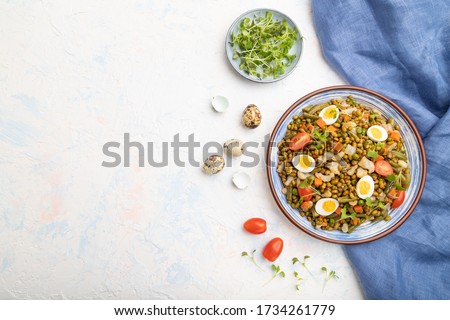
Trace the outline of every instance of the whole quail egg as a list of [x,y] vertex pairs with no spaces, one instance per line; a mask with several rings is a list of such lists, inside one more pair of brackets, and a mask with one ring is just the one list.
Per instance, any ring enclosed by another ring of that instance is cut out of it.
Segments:
[[373,178],[369,175],[365,175],[367,176],[364,176],[357,182],[356,187],[356,191],[359,198],[364,199],[365,199],[372,196],[374,191],[374,182]]
[[259,126],[261,122],[261,117],[262,119],[261,113],[259,109],[256,105],[252,104],[249,104],[244,110],[242,117],[242,123],[247,127],[253,129]]
[[225,166],[225,162],[223,157],[219,155],[210,155],[204,162],[203,167],[202,167],[204,172],[208,174],[216,174],[221,171],[224,167]]
[[241,156],[243,153],[243,144],[244,144],[241,140],[237,139],[230,139],[225,142],[223,148],[224,146],[224,151],[229,155],[237,157],[237,156]]

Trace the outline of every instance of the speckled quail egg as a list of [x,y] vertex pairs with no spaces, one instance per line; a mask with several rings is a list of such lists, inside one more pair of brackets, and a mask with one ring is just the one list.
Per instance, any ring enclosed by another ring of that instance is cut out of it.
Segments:
[[225,166],[225,162],[223,157],[219,155],[210,155],[204,162],[203,167],[202,167],[204,172],[208,174],[216,174],[221,171],[224,167]]
[[315,209],[318,214],[322,216],[327,216],[332,214],[338,208],[339,204],[337,200],[332,198],[323,198],[319,200],[318,200],[315,206]]
[[241,156],[243,153],[243,144],[244,144],[241,140],[237,139],[230,139],[225,142],[223,148],[224,146],[224,151],[229,155],[237,157],[237,156]]
[[322,110],[319,114],[319,117],[327,124],[325,125],[330,125],[334,123],[338,120],[339,115],[339,111],[337,107],[334,105],[330,105]]
[[378,125],[375,125],[368,128],[367,133],[368,137],[372,140],[378,142],[384,141],[388,138],[388,134],[386,130],[382,127]]
[[247,127],[253,129],[259,126],[262,118],[261,113],[259,109],[256,105],[252,104],[249,104],[244,110],[242,117],[242,123]]
[[314,158],[308,155],[303,154],[299,154],[292,159],[292,163],[295,168],[301,172],[306,173],[308,173],[314,170],[316,164]]
[[372,196],[374,192],[374,182],[373,178],[369,175],[365,175],[367,176],[364,176],[357,182],[356,187],[356,191],[359,198],[364,199],[365,199]]

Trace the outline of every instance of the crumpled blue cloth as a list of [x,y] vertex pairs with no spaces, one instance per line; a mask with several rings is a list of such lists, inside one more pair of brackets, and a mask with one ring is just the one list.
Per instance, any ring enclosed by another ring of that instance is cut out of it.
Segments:
[[325,58],[350,84],[370,88],[383,94],[398,103],[414,121],[422,136],[426,148],[428,174],[424,193],[418,206],[408,220],[398,229],[387,237],[367,244],[346,247],[347,254],[355,269],[366,297],[370,299],[450,299],[450,85],[450,1],[420,0],[409,1],[399,0],[313,0],[313,11],[316,30],[319,36]]

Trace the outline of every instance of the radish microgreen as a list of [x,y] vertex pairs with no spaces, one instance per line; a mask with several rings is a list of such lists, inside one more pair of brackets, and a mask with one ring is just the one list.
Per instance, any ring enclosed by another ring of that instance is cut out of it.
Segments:
[[278,276],[284,278],[285,278],[285,272],[281,270],[281,269],[279,265],[272,264],[271,267],[271,269],[273,273],[272,278],[265,284],[267,285],[269,283]]
[[250,254],[246,252],[245,251],[241,253],[241,256],[244,257],[248,257],[252,263],[262,271],[264,271],[265,270],[260,267],[262,266],[260,266],[256,263],[254,255],[256,251],[256,250],[257,249],[253,250],[251,254]]
[[295,256],[292,260],[292,264],[300,263],[303,267],[304,268],[308,271],[308,273],[312,275],[311,271],[309,269],[306,264],[306,260],[310,258],[310,256],[306,255],[303,257],[303,261],[301,261],[296,257]]
[[336,273],[336,272],[332,270],[328,273],[328,269],[326,267],[322,267],[321,270],[325,272],[325,279],[324,284],[322,289],[322,293],[324,291],[325,287],[330,279],[339,279],[339,278]]
[[305,280],[304,279],[300,277],[299,273],[295,271],[293,274],[294,274],[294,276],[297,280],[297,284],[295,286],[296,290],[299,291],[300,291],[301,283],[301,281]]

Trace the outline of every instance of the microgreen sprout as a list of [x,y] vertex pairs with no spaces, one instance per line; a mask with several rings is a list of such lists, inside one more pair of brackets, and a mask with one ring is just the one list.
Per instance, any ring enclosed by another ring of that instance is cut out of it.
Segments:
[[326,267],[322,267],[321,270],[325,272],[325,279],[324,284],[322,289],[322,293],[324,291],[325,287],[330,279],[339,279],[335,271],[331,270],[329,273],[328,270]]
[[281,270],[280,266],[278,265],[272,264],[271,267],[271,269],[273,273],[272,278],[265,284],[267,285],[269,283],[278,276],[285,278],[285,272]]
[[306,260],[310,258],[310,256],[306,255],[303,257],[303,261],[301,261],[296,257],[293,258],[292,261],[293,264],[300,263],[303,267],[304,268],[312,275],[311,271],[309,269],[306,264]]
[[244,257],[248,257],[252,263],[256,266],[261,270],[263,271],[265,270],[260,267],[262,266],[260,266],[256,263],[254,255],[256,251],[256,250],[257,249],[253,250],[251,254],[250,254],[246,252],[245,251],[241,253],[241,256]]
[[305,280],[304,279],[300,277],[299,273],[295,271],[293,274],[294,274],[294,276],[297,280],[297,284],[295,286],[296,290],[299,291],[300,291],[301,283],[301,281]]
[[[353,211],[350,215],[347,215],[346,210],[347,212],[347,206],[346,206],[342,209],[341,214],[341,216],[339,220],[337,221],[343,220],[349,218],[353,219],[352,220],[356,218],[356,212]],[[350,208],[349,210],[351,210]]]
[[367,153],[367,157],[374,159],[376,159],[378,157],[378,153],[377,152],[373,150],[369,150]]

